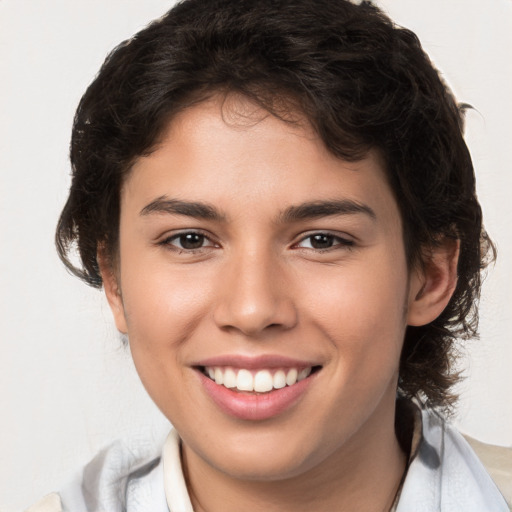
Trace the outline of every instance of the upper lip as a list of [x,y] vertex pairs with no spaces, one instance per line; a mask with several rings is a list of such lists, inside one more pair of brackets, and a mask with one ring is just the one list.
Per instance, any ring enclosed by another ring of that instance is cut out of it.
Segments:
[[320,365],[316,362],[296,359],[285,356],[268,354],[256,356],[236,355],[233,354],[229,355],[220,355],[200,360],[192,364],[192,366],[199,367],[230,367],[248,369],[259,369],[263,368],[267,369],[276,368],[305,368]]

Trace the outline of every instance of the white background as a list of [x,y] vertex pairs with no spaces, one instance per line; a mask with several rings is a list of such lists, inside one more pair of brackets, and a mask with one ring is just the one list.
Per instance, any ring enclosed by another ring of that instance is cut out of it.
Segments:
[[[103,295],[66,274],[53,248],[53,231],[69,185],[67,152],[72,118],[77,102],[110,49],[171,7],[172,0],[0,0],[0,453],[0,511],[18,510],[56,488],[105,444],[116,438],[155,435],[168,427],[139,384],[128,356],[113,326]],[[487,229],[498,243],[499,259],[485,283],[481,312],[481,340],[468,345],[465,363],[467,379],[460,387],[462,398],[456,420],[461,430],[487,442],[512,446],[512,228],[512,99],[512,0],[383,0],[379,3],[400,23],[414,30],[458,97],[476,108],[467,116],[467,138],[474,160]]]

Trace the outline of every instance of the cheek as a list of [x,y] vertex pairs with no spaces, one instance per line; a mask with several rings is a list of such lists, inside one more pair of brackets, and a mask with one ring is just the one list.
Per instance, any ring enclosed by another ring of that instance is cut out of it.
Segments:
[[376,371],[388,371],[397,367],[405,331],[405,308],[407,293],[407,275],[405,261],[401,264],[400,254],[395,258],[383,255],[372,259],[374,263],[364,262],[344,267],[327,269],[322,278],[315,281],[303,294],[307,303],[303,309],[309,313],[317,328],[323,331],[335,348],[341,367],[358,365],[362,368],[370,368]]
[[[158,405],[162,406],[167,399],[168,386],[172,386],[174,396],[177,400],[185,379],[183,362],[193,334],[208,313],[207,305],[209,293],[205,285],[208,280],[199,278],[188,271],[174,272],[166,265],[159,265],[152,262],[142,266],[134,257],[133,261],[123,261],[123,269],[127,277],[124,281],[122,292],[130,347],[134,363],[141,380],[150,395]],[[202,288],[197,286],[202,282]]]
[[181,329],[191,328],[204,315],[204,307],[208,293],[207,287],[209,280],[196,275],[186,270],[176,271],[164,265],[153,264],[148,264],[149,268],[136,270],[125,266],[127,280],[122,280],[123,286],[123,299],[130,335],[145,334],[147,341],[153,343],[158,342],[160,337],[169,342],[179,337]]

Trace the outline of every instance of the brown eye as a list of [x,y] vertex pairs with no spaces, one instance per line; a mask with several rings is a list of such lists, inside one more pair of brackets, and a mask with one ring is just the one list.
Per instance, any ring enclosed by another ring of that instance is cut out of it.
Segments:
[[178,236],[177,240],[181,248],[190,250],[195,249],[201,248],[204,244],[205,236],[197,233],[187,233]]
[[192,232],[183,232],[167,238],[160,243],[160,244],[179,251],[192,251],[210,247],[215,247],[215,244],[205,235],[199,232]]
[[351,248],[355,243],[351,240],[347,239],[328,233],[315,233],[305,237],[299,242],[298,247],[302,248],[318,250],[325,250],[339,248]]
[[326,249],[331,247],[334,245],[335,237],[331,235],[325,234],[319,234],[310,236],[310,243],[312,248],[319,249]]

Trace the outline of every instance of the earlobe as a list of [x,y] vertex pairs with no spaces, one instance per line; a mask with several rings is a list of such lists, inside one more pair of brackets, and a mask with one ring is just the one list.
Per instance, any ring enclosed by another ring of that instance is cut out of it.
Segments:
[[103,283],[105,293],[111,309],[117,329],[123,334],[127,334],[128,333],[126,322],[120,284],[114,268],[110,258],[105,254],[105,250],[99,248],[97,255],[97,259]]
[[407,321],[407,325],[420,326],[428,324],[437,318],[447,306],[457,285],[457,268],[460,245],[460,240],[446,239],[441,244],[429,250],[429,254],[425,255],[421,268],[413,272],[410,283]]

